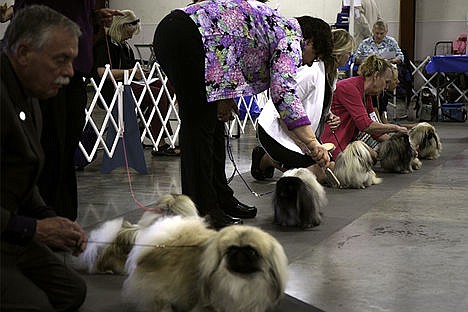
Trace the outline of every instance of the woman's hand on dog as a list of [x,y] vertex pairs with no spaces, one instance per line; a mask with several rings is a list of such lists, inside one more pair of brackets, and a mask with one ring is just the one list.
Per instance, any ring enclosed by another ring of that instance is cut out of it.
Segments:
[[316,163],[320,166],[325,168],[329,167],[330,163],[330,158],[327,149],[320,144],[317,140],[315,140],[308,143],[307,146],[310,152],[309,154]]
[[404,133],[404,134],[408,134],[408,129],[405,127],[400,126],[395,124],[394,127],[395,125],[395,132]]

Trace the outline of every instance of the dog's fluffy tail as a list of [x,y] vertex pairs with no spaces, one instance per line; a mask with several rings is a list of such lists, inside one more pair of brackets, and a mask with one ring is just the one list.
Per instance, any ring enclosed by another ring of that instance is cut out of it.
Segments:
[[157,213],[151,211],[145,212],[138,223],[138,225],[142,227],[146,227],[153,223],[155,220],[161,216],[167,216],[178,215],[186,217],[198,216],[197,208],[193,201],[187,196],[182,194],[167,194],[160,198],[156,206]]
[[118,218],[106,222],[100,227],[92,231],[89,236],[89,242],[84,252],[78,257],[78,261],[72,265],[76,270],[84,270],[90,273],[97,273],[97,265],[105,249],[108,247],[109,243],[114,241],[122,227],[123,223],[123,218]]
[[375,171],[372,170],[369,172],[371,183],[370,185],[376,185],[382,183],[383,179],[378,177],[377,176],[375,172]]

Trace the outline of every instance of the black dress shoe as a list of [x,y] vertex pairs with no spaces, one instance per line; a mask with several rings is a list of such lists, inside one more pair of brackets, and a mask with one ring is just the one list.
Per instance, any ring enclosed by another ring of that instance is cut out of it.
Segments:
[[250,206],[240,202],[240,201],[235,198],[233,198],[233,206],[223,207],[225,212],[229,215],[239,218],[245,219],[254,218],[257,214],[257,208],[254,206]]
[[274,174],[274,167],[270,167],[264,170],[260,170],[260,164],[263,157],[266,153],[266,151],[260,146],[256,146],[252,151],[251,171],[251,175],[257,180],[264,180],[267,178],[272,178]]
[[241,219],[233,217],[222,212],[221,213],[211,214],[207,216],[207,219],[211,226],[215,229],[220,229],[226,227],[226,226],[243,224],[243,222]]

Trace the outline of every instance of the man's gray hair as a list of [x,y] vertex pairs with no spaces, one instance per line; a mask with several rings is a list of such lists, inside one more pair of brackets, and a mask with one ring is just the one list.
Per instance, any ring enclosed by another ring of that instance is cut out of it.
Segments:
[[43,5],[32,5],[17,11],[7,28],[2,41],[2,50],[6,53],[10,54],[15,52],[19,44],[28,44],[34,49],[40,50],[45,44],[49,38],[51,31],[58,28],[69,32],[71,36],[79,37],[81,33],[79,26],[67,17],[48,7]]

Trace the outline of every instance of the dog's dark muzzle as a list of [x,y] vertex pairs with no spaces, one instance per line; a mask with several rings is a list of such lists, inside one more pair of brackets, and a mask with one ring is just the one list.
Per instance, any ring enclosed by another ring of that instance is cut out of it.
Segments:
[[258,253],[255,249],[250,246],[245,246],[241,247],[237,246],[231,246],[226,253],[227,265],[228,270],[232,272],[244,274],[250,274],[255,272],[260,271],[259,263],[260,257]]

